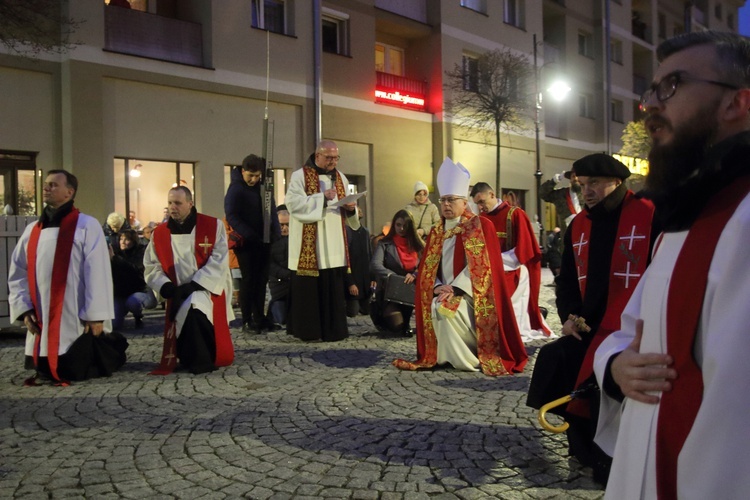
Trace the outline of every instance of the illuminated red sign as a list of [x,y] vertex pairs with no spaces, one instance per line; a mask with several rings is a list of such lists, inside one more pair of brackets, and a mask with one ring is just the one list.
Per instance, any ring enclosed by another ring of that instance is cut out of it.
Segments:
[[386,103],[412,109],[421,110],[425,110],[425,100],[423,96],[406,93],[390,89],[380,88],[376,88],[375,93],[375,98],[376,102]]

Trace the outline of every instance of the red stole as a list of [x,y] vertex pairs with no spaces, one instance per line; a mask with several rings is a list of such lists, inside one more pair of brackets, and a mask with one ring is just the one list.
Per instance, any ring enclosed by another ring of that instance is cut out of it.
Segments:
[[[302,276],[310,276],[315,277],[319,276],[317,252],[318,222],[303,223],[303,230],[301,247],[296,274]],[[315,168],[305,165],[303,170],[305,185],[305,191],[308,196],[320,192],[320,184],[319,175]],[[341,220],[346,260],[347,271],[350,272],[350,263],[346,229],[346,216],[343,208],[340,208]],[[338,199],[345,197],[346,193],[340,173],[336,170],[336,178],[334,186],[336,188]]]
[[[55,380],[67,386],[66,381],[60,379],[57,373],[60,338],[60,328],[65,297],[66,286],[72,248],[79,215],[79,211],[73,207],[70,212],[62,218],[59,229],[56,244],[52,271],[47,334],[47,355],[51,374]],[[43,326],[42,321],[43,316],[38,302],[36,269],[37,249],[43,223],[39,221],[33,227],[30,234],[27,250],[27,276],[30,295],[40,330]],[[36,335],[33,354],[34,364],[37,367],[42,333]]]
[[677,466],[679,455],[701,405],[704,388],[701,369],[693,358],[693,348],[706,291],[709,270],[718,241],[728,221],[750,191],[750,176],[745,176],[735,181],[713,196],[689,231],[678,257],[671,278],[667,299],[666,350],[674,359],[673,368],[678,372],[678,378],[672,381],[672,390],[662,393],[658,415],[656,442],[657,495],[659,499],[677,499]]
[[[502,269],[497,238],[484,236],[495,232],[489,220],[475,216],[468,209],[463,215],[460,225],[446,233],[443,220],[430,232],[419,268],[416,290],[417,351],[418,359],[413,362],[402,359],[394,360],[393,365],[402,370],[416,370],[434,367],[437,362],[437,342],[432,322],[431,311],[433,291],[442,257],[443,240],[452,235],[457,238],[456,249],[461,243],[464,262],[468,264],[472,280],[475,324],[477,339],[477,354],[482,372],[491,376],[504,375],[522,371],[526,363],[528,356],[517,328],[509,296],[505,290],[503,279],[493,279],[492,269]],[[455,297],[439,307],[449,312],[457,308],[460,297]],[[457,253],[454,261],[460,257]]]
[[[606,337],[620,328],[620,320],[622,312],[645,270],[648,261],[654,205],[649,201],[635,197],[632,191],[627,191],[623,202],[611,259],[606,311],[598,328],[595,332],[586,353],[576,381],[576,388],[593,374],[593,361],[596,350]],[[573,245],[573,252],[577,267],[581,297],[585,297],[586,280],[592,221],[582,212],[573,221],[570,227]],[[576,399],[568,405],[568,411],[579,416],[589,417],[588,405],[581,400]]]
[[[551,333],[546,327],[542,317],[538,302],[541,284],[541,253],[531,222],[523,211],[509,205],[504,202],[489,214],[481,214],[492,221],[495,227],[501,247],[501,251],[507,251],[513,249],[519,262],[528,269],[530,293],[528,308],[531,329],[543,331],[548,337]],[[505,271],[506,287],[511,297],[517,287],[520,271]]]
[[570,214],[574,215],[580,212],[578,209],[577,211],[575,205],[573,202],[570,192],[570,188],[568,188],[565,192],[565,199],[570,212]]
[[[218,366],[229,366],[233,361],[234,353],[226,315],[226,299],[224,291],[219,296],[211,293],[214,331],[216,346],[216,356],[214,364]],[[217,219],[198,213],[195,228],[195,249],[194,253],[198,269],[202,268],[211,256],[216,237],[216,224],[220,223]],[[177,361],[176,352],[176,321],[170,321],[172,309],[175,305],[170,298],[166,305],[163,351],[159,366],[149,374],[156,375],[166,375],[172,372],[176,366]],[[156,253],[163,270],[176,287],[177,279],[171,242],[171,232],[166,224],[161,224],[153,230],[153,242]]]

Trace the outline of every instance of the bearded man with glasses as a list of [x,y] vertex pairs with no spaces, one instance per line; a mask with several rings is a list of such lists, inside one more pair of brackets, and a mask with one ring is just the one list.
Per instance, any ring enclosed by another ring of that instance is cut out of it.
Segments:
[[750,241],[750,40],[737,34],[706,31],[685,34],[663,42],[656,51],[660,62],[652,86],[642,97],[646,128],[653,142],[645,193],[656,205],[656,216],[664,228],[652,260],[623,312],[621,330],[607,337],[596,352],[595,371],[602,390],[597,442],[607,453],[615,453],[606,498],[744,498],[750,489],[750,463],[747,459],[750,435],[745,429],[750,407],[750,363],[746,360],[750,347],[750,306],[750,275],[747,271],[747,251]]
[[415,306],[417,329],[417,360],[413,362],[402,359],[395,360],[393,365],[402,370],[426,369],[442,364],[449,364],[461,371],[479,371],[494,376],[512,374],[523,370],[528,357],[517,326],[509,294],[506,288],[499,244],[492,222],[467,210],[467,197],[470,175],[465,167],[447,157],[438,171],[437,184],[440,195],[441,220],[429,233],[417,273]]

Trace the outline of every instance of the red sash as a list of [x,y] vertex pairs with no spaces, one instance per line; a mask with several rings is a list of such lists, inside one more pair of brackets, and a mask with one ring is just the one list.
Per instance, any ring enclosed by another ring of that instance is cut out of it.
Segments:
[[[226,299],[224,291],[219,296],[211,293],[214,331],[216,346],[216,356],[214,364],[218,366],[229,366],[233,362],[234,354],[226,313]],[[198,213],[195,228],[195,257],[198,269],[202,268],[211,256],[216,236],[216,224],[220,223],[217,219]],[[166,375],[172,372],[176,366],[177,361],[176,352],[176,322],[169,319],[172,315],[173,301],[168,299],[166,308],[163,350],[159,366],[149,374],[156,375]],[[163,270],[172,282],[177,286],[177,279],[171,242],[171,233],[168,228],[167,224],[161,224],[153,230],[153,242],[156,253]]]
[[565,192],[565,199],[571,215],[572,214],[574,215],[580,212],[578,211],[580,210],[576,210],[575,204],[573,203],[569,187]]
[[[78,219],[80,213],[75,207],[62,218],[58,233],[52,270],[47,335],[47,356],[51,374],[55,380],[67,386],[67,381],[61,380],[57,373],[60,338],[60,328],[62,317],[70,258]],[[42,224],[40,220],[33,227],[30,234],[27,250],[27,275],[29,290],[35,313],[38,319],[38,325],[41,330],[43,326],[43,316],[38,302],[36,270],[37,252],[38,243],[42,229]],[[38,367],[38,361],[42,333],[35,336],[33,356],[35,367]]]
[[[611,260],[606,311],[587,350],[576,381],[577,388],[592,375],[594,355],[600,344],[613,332],[619,329],[621,314],[645,270],[648,261],[654,206],[650,201],[634,197],[632,191],[628,191],[624,199]],[[574,254],[578,272],[581,297],[585,297],[586,279],[591,228],[591,220],[583,213],[575,217],[571,225]],[[577,398],[567,406],[571,413],[585,417],[589,417],[589,405]]]
[[689,231],[675,264],[669,287],[667,303],[667,352],[675,359],[673,367],[678,372],[678,378],[672,381],[672,390],[662,393],[657,424],[656,447],[657,494],[659,499],[677,499],[677,462],[685,441],[691,429],[702,401],[704,387],[701,370],[693,356],[693,348],[706,290],[709,270],[718,241],[728,221],[750,191],[750,176],[745,176],[735,181],[718,193],[714,195]]

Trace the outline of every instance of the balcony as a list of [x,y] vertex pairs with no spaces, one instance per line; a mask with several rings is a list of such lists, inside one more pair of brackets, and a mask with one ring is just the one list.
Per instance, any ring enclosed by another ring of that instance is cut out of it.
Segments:
[[188,65],[203,66],[202,28],[200,24],[138,11],[136,10],[105,6],[105,50]]
[[422,23],[427,23],[427,0],[375,0],[375,5],[376,7],[399,15],[408,18],[418,21]]
[[380,72],[376,72],[376,102],[396,105],[424,111],[425,109],[428,87],[426,82],[406,78],[401,76]]

